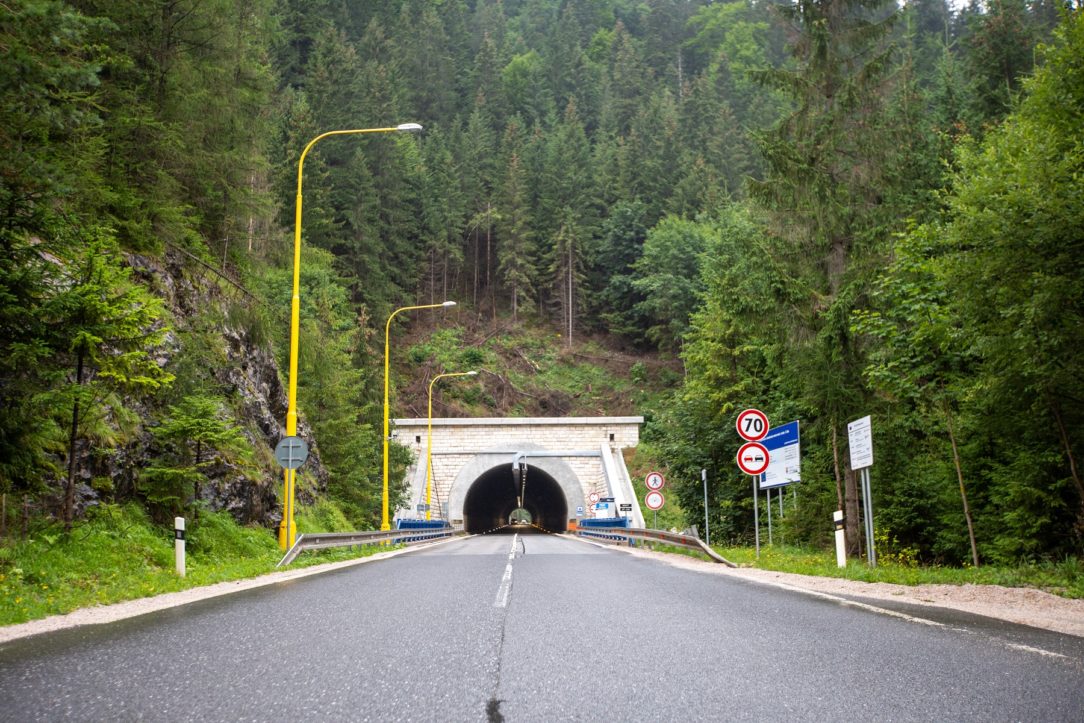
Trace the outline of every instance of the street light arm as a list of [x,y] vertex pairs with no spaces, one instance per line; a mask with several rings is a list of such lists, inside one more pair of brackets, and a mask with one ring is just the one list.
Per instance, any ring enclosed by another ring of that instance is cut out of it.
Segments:
[[398,126],[392,127],[361,129],[349,129],[329,131],[316,136],[305,146],[299,159],[298,168],[298,193],[300,196],[302,185],[302,170],[304,161],[308,153],[317,142],[329,136],[377,133],[387,133],[421,131],[422,127],[415,123],[405,123]]

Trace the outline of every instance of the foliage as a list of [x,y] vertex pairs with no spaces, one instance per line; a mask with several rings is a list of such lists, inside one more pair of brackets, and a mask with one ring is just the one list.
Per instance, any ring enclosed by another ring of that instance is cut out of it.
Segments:
[[[398,306],[454,298],[457,315],[420,314],[401,329],[413,346],[393,356],[397,408],[419,408],[427,379],[439,371],[481,366],[478,384],[448,386],[440,399],[462,413],[645,413],[645,435],[674,479],[673,498],[698,523],[700,468],[708,469],[711,525],[719,539],[748,540],[753,532],[748,483],[734,471],[733,412],[756,404],[776,420],[802,420],[802,506],[785,524],[788,539],[826,545],[827,518],[839,506],[857,521],[854,475],[847,465],[845,423],[867,413],[876,417],[878,532],[927,561],[964,562],[972,537],[985,563],[1080,553],[1084,506],[1080,477],[1079,232],[1080,11],[1018,0],[954,8],[938,0],[897,7],[874,0],[795,0],[791,2],[467,2],[305,3],[298,0],[181,0],[173,3],[18,0],[0,7],[0,242],[0,488],[75,521],[94,501],[135,499],[137,492],[111,470],[111,458],[150,465],[143,490],[166,510],[269,461],[275,428],[255,430],[245,396],[263,394],[277,417],[285,394],[273,378],[258,392],[237,384],[234,364],[257,348],[286,369],[294,222],[302,224],[298,410],[319,459],[304,493],[329,496],[354,527],[374,524],[380,483],[381,326]],[[385,127],[417,120],[427,132],[326,138],[305,159],[303,215],[298,219],[298,159],[307,142],[327,130]],[[409,455],[392,451],[393,485],[401,479]],[[215,401],[219,411],[184,409],[198,397]],[[673,364],[646,351],[681,354]],[[160,419],[158,438],[142,427]]]
[[[186,578],[176,577],[172,526],[155,526],[137,505],[100,505],[66,535],[58,526],[41,530],[32,537],[0,548],[0,624],[11,624],[69,612],[77,608],[119,602],[216,583],[252,577],[272,572],[282,555],[274,536],[266,530],[238,525],[227,512],[205,512],[195,524],[189,521],[186,532]],[[293,565],[302,567],[329,561],[370,555],[381,550],[374,545],[352,550],[334,550],[303,555]],[[298,522],[310,520],[306,507],[299,509]],[[322,514],[326,520],[337,516],[330,510]]]

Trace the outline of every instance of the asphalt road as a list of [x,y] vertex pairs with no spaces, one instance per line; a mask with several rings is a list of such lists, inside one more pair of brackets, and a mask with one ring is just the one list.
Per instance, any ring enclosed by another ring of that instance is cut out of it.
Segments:
[[393,558],[195,603],[125,621],[33,637],[0,645],[0,720],[161,721],[486,721],[969,720],[1084,721],[1084,640],[954,613],[949,624],[926,624],[927,610],[891,614],[722,576],[702,574],[567,538],[493,535],[456,541]]

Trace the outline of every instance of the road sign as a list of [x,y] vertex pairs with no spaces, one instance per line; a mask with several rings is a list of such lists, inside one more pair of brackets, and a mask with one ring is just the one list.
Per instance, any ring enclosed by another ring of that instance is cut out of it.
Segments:
[[736,428],[739,435],[744,439],[748,441],[755,442],[762,440],[767,434],[769,430],[769,422],[767,416],[759,410],[755,409],[746,409],[739,414],[736,421]]
[[578,518],[584,516],[584,507],[582,506],[577,506],[576,510],[576,514]]
[[760,489],[769,489],[783,486],[800,481],[800,455],[799,422],[795,421],[773,429],[760,443],[768,450],[770,458],[769,465],[760,478]]
[[589,502],[594,505],[600,501],[600,495],[596,492],[591,492],[589,495]]
[[665,479],[661,473],[654,471],[646,475],[645,484],[649,490],[661,490],[665,485]]
[[632,510],[632,503],[620,503],[619,506],[620,511],[626,512]]
[[611,503],[615,502],[615,498],[613,497],[602,497],[598,500],[603,503]]
[[739,449],[737,456],[737,463],[741,470],[747,474],[757,476],[764,472],[768,467],[770,460],[770,456],[767,450],[762,444],[755,442],[748,442]]
[[662,493],[657,490],[650,490],[645,497],[645,503],[648,508],[655,511],[662,508],[665,503],[665,499]]
[[284,437],[276,446],[275,451],[275,458],[283,469],[298,469],[307,459],[309,450],[307,444],[302,438],[295,436]]
[[871,419],[868,415],[848,424],[848,437],[851,467],[854,470],[873,466],[873,451],[871,429]]

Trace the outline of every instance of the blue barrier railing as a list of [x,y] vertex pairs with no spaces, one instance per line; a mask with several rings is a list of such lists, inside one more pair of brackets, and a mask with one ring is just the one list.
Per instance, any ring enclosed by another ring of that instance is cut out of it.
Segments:
[[629,518],[625,517],[601,518],[597,517],[595,518],[582,518],[577,521],[578,527],[585,528],[612,528],[617,527],[626,528],[630,527]]
[[[449,525],[443,520],[430,520],[405,518],[395,520],[395,530],[424,530],[429,531],[446,529]],[[421,537],[408,537],[396,538],[394,542],[413,542],[425,539]]]

